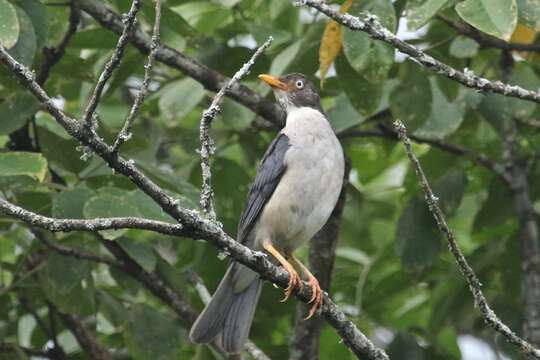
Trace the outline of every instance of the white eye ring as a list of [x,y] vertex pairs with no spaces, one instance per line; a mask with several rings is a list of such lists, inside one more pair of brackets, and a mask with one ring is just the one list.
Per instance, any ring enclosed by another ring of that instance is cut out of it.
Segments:
[[295,85],[298,89],[302,89],[304,86],[304,84],[302,80],[297,80],[295,84]]

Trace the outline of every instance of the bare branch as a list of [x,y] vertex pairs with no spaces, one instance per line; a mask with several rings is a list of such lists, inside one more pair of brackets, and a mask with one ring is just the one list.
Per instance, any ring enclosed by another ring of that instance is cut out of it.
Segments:
[[137,112],[147,95],[151,77],[152,68],[154,64],[156,53],[159,46],[160,40],[161,3],[161,0],[155,0],[155,16],[153,30],[150,47],[150,51],[145,68],[144,77],[141,86],[123,126],[113,146],[112,152],[114,153],[118,152],[121,145],[131,137],[131,128]]
[[43,85],[47,79],[52,68],[55,65],[60,61],[64,54],[66,48],[76,31],[80,22],[80,11],[74,3],[71,4],[68,29],[61,41],[56,47],[50,48],[44,47],[43,50],[44,59],[36,78],[38,84]]
[[92,359],[99,360],[109,360],[113,358],[105,347],[101,344],[93,333],[85,327],[82,321],[78,316],[64,313],[57,311],[58,314],[66,326],[72,333],[81,347]]
[[459,269],[466,279],[474,299],[476,305],[479,309],[486,323],[496,331],[503,335],[507,341],[517,346],[524,354],[540,360],[540,351],[532,345],[517,335],[506,325],[502,322],[490,307],[481,289],[482,285],[471,267],[462,253],[453,232],[448,225],[444,214],[438,204],[438,199],[434,194],[422,169],[418,160],[412,151],[411,141],[407,135],[405,127],[398,119],[393,125],[404,145],[408,157],[412,164],[424,194],[430,211],[436,220],[437,226],[447,239],[449,244],[450,251],[455,258],[458,265]]
[[107,80],[111,77],[113,71],[119,64],[122,58],[125,49],[128,43],[132,29],[136,21],[136,17],[141,5],[141,0],[133,0],[131,7],[128,13],[123,17],[122,21],[124,24],[123,30],[111,57],[105,66],[101,74],[90,98],[84,113],[83,118],[84,123],[92,130],[95,126],[93,116],[99,102]]
[[214,151],[214,144],[209,134],[210,128],[215,117],[220,111],[219,105],[225,93],[231,89],[233,85],[248,73],[258,57],[268,48],[274,39],[270,36],[266,42],[257,49],[248,62],[245,63],[235,74],[226,85],[222,87],[214,97],[212,103],[203,113],[200,122],[200,134],[199,138],[201,146],[200,150],[202,177],[202,187],[200,200],[200,204],[209,219],[215,220],[216,216],[213,203],[214,195],[211,183],[211,178],[210,157]]
[[[183,235],[195,239],[203,239],[227,253],[234,259],[259,273],[263,279],[269,280],[283,288],[287,288],[289,275],[285,270],[276,266],[266,259],[264,254],[254,251],[231,238],[216,222],[205,219],[196,212],[179,206],[179,202],[167,194],[156,184],[142,173],[134,163],[122,158],[117,154],[113,154],[110,147],[92,131],[68,116],[56,106],[39,85],[34,80],[30,71],[24,66],[11,57],[0,44],[0,60],[9,70],[15,74],[25,88],[31,91],[58,123],[72,136],[104,159],[106,163],[118,173],[127,177],[141,190],[149,196],[168,214],[183,225]],[[339,308],[329,297],[325,294],[322,309],[322,314],[343,339],[343,343],[357,356],[369,359],[389,359],[385,352],[373,344]],[[310,286],[306,285],[296,295],[302,302],[308,302],[311,296]]]
[[29,224],[55,232],[84,231],[94,231],[114,229],[134,229],[149,230],[168,235],[177,235],[186,234],[182,225],[176,224],[171,224],[164,222],[133,217],[105,218],[87,219],[89,220],[79,219],[57,219],[43,216],[29,211],[15,205],[1,198],[0,199],[0,212],[17,218]]
[[459,33],[475,40],[483,47],[488,48],[495,48],[512,51],[540,52],[540,44],[510,43],[482,32],[470,25],[466,23],[458,21],[443,15],[438,15],[437,18],[441,20],[451,27]]
[[353,16],[349,14],[342,14],[321,0],[298,0],[294,2],[299,5],[306,5],[316,9],[325,14],[336,21],[352,30],[365,32],[374,39],[383,41],[391,45],[398,50],[405,54],[409,55],[410,59],[439,74],[457,82],[467,87],[477,89],[483,92],[489,92],[501,94],[507,96],[540,103],[540,92],[527,90],[515,85],[506,84],[500,81],[493,82],[485,78],[476,75],[467,69],[460,71],[450,66],[435,59],[416,47],[398,38],[389,30],[380,24],[376,16],[366,12],[361,18]]
[[[162,44],[159,47],[156,53],[156,60],[180,71],[199,82],[208,90],[214,92],[218,91],[231,80],[218,72],[208,67],[196,60],[183,54],[172,48]],[[241,84],[237,83],[225,94],[259,115],[270,121],[275,125],[281,127],[285,121],[285,112],[276,104],[267,100],[258,93]],[[123,28],[121,17],[101,1],[91,0],[74,0],[82,10],[86,12],[90,15],[104,27],[119,35],[122,32]],[[151,38],[135,25],[130,41],[138,50],[145,54],[149,52],[151,48]]]
[[[414,135],[409,135],[409,137],[413,142],[426,144],[452,154],[465,157],[475,164],[484,167],[496,175],[506,184],[510,184],[510,177],[503,165],[490,158],[485,154],[476,152],[475,150],[457,144],[449,143],[443,140],[433,139],[423,137]],[[354,137],[378,137],[397,141],[399,140],[398,133],[393,129],[379,122],[378,126],[380,130],[376,129],[358,130],[354,129],[345,131],[337,136],[341,139],[344,139]]]

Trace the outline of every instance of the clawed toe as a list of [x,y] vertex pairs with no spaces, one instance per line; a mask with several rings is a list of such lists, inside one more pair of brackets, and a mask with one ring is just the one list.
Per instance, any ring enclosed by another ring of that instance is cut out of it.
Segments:
[[298,287],[301,292],[303,288],[303,284],[297,272],[293,270],[288,270],[289,274],[289,282],[287,287],[284,291],[284,297],[281,301],[281,302],[285,302],[292,294],[295,288]]
[[312,304],[308,314],[303,320],[306,320],[312,317],[318,310],[322,306],[323,302],[323,292],[321,288],[317,279],[313,276],[309,278],[308,282],[311,288],[312,294],[308,304]]

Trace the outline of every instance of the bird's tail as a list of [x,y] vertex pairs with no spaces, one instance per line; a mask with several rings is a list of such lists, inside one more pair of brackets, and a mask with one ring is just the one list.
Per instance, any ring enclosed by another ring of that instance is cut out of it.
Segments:
[[238,263],[233,263],[229,267],[212,298],[191,328],[189,336],[191,341],[197,343],[205,343],[210,342],[219,336],[219,340],[225,352],[232,353],[239,353],[247,339],[260,293],[262,281],[257,273]]

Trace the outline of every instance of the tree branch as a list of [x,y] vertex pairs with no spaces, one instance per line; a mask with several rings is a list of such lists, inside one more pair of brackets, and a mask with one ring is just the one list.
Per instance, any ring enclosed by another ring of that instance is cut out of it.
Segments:
[[323,0],[298,0],[294,2],[299,5],[306,5],[319,11],[352,30],[365,32],[374,39],[388,43],[401,52],[408,55],[414,61],[435,72],[459,83],[467,87],[477,89],[483,92],[489,92],[501,94],[507,96],[540,103],[540,93],[536,91],[532,91],[524,89],[518,86],[506,84],[500,81],[493,82],[485,78],[475,75],[469,70],[460,71],[450,66],[435,59],[416,47],[398,38],[389,30],[380,24],[376,16],[366,13],[361,18],[353,16],[349,14],[342,14],[328,5]]
[[82,321],[78,316],[59,312],[56,310],[58,314],[66,326],[72,333],[81,347],[92,359],[99,360],[110,360],[112,357],[106,348],[101,344],[93,333],[85,327]]
[[94,231],[114,229],[136,229],[149,230],[168,235],[188,235],[180,224],[171,224],[159,221],[152,220],[133,217],[105,218],[99,218],[86,220],[80,219],[57,219],[43,216],[29,211],[10,203],[0,197],[0,212],[17,218],[29,224],[55,232],[84,231]]
[[47,79],[52,68],[60,61],[64,54],[66,48],[76,31],[80,22],[80,11],[74,3],[71,3],[68,29],[61,41],[56,47],[50,48],[44,47],[43,50],[44,59],[39,70],[36,80],[41,86],[44,84]]
[[[31,71],[11,57],[4,47],[0,45],[0,60],[41,103],[44,107],[69,134],[103,158],[107,164],[117,172],[129,178],[135,185],[149,196],[168,214],[181,223],[185,231],[185,236],[197,239],[203,239],[227,253],[236,260],[252,269],[260,274],[262,278],[269,280],[283,288],[287,288],[289,275],[284,269],[279,268],[266,259],[266,255],[254,251],[237,242],[223,231],[219,225],[202,217],[194,211],[180,207],[177,201],[164,192],[161,188],[142,173],[133,163],[113,153],[110,147],[92,131],[68,116],[56,106],[39,85],[33,79]],[[336,305],[325,294],[322,314],[342,338],[344,343],[356,356],[371,359],[389,359],[382,349],[376,347]],[[302,291],[295,295],[304,302],[309,301],[311,294],[310,287],[306,283]]]
[[[339,230],[346,199],[346,191],[350,170],[350,161],[347,161],[344,176],[343,186],[337,203],[329,219],[325,225],[314,237],[310,242],[309,251],[309,262],[311,271],[318,280],[322,289],[324,289],[329,292],[335,257],[335,251],[339,236]],[[305,320],[306,304],[298,304],[297,307],[294,333],[289,345],[289,360],[315,360],[319,359],[319,346],[320,334],[323,323],[321,318],[317,317]]]
[[[165,64],[180,71],[199,82],[208,90],[215,92],[219,91],[230,79],[194,59],[187,56],[177,51],[172,48],[162,44],[158,48],[156,52],[156,59]],[[241,84],[237,83],[228,90],[227,95],[244,106],[280,127],[284,124],[285,118],[285,113],[279,106],[267,100],[262,96],[256,92]],[[100,1],[90,0],[74,0],[82,10],[86,12],[90,15],[104,27],[119,35],[122,32],[123,26],[120,16]],[[131,43],[140,51],[146,55],[151,49],[151,40],[148,35],[135,26],[130,39]]]
[[473,39],[483,47],[488,48],[496,48],[511,51],[521,51],[540,52],[540,44],[510,43],[480,31],[468,24],[453,19],[443,15],[438,15],[437,18],[441,20],[462,35],[466,36]]
[[200,122],[200,133],[199,138],[201,146],[200,150],[202,177],[202,187],[200,199],[200,204],[209,219],[215,220],[216,215],[213,203],[214,195],[211,183],[211,178],[210,157],[214,151],[214,144],[209,134],[210,128],[214,119],[220,111],[219,105],[225,93],[231,89],[234,84],[240,81],[240,79],[246,75],[254,64],[256,60],[270,45],[274,38],[270,36],[266,42],[257,49],[248,62],[245,63],[235,74],[227,84],[221,88],[217,94],[215,95],[211,104],[203,113]]
[[28,356],[52,359],[48,351],[44,351],[23,347],[22,347],[16,344],[11,344],[2,342],[1,344],[0,342],[0,353],[17,353],[21,351]]
[[393,125],[404,145],[408,157],[412,164],[426,199],[429,209],[436,221],[438,229],[443,233],[448,240],[450,251],[455,258],[458,265],[459,269],[466,279],[474,299],[476,305],[479,309],[486,323],[496,331],[503,335],[506,340],[510,343],[517,346],[524,354],[540,360],[540,350],[514,333],[509,327],[502,322],[490,307],[481,289],[482,285],[471,267],[462,253],[453,232],[448,225],[444,214],[438,204],[438,199],[434,194],[422,169],[418,160],[412,151],[411,141],[407,135],[405,127],[398,119]]
[[[409,135],[409,137],[413,142],[426,144],[452,154],[465,157],[475,164],[484,167],[496,175],[506,184],[510,184],[510,176],[503,165],[490,158],[485,154],[476,152],[472,149],[456,144],[449,143],[442,140],[432,139],[414,135]],[[352,129],[339,134],[339,138],[343,139],[355,137],[378,137],[396,141],[399,141],[398,133],[393,129],[379,122],[378,126],[380,130],[375,129],[361,130]]]
[[145,72],[141,86],[123,126],[114,143],[112,151],[114,153],[118,152],[120,147],[123,143],[131,138],[131,128],[137,112],[147,95],[150,82],[151,74],[154,63],[157,50],[159,46],[160,40],[161,3],[161,0],[156,0],[155,9],[155,16],[152,37],[151,39],[150,50],[145,68]]
[[111,76],[113,71],[119,64],[122,58],[125,49],[128,43],[131,32],[135,24],[137,12],[139,11],[141,4],[141,0],[133,0],[131,7],[126,16],[122,18],[122,22],[124,23],[123,30],[111,57],[105,66],[99,77],[98,81],[89,100],[83,116],[83,120],[90,129],[95,128],[93,117],[106,83]]

